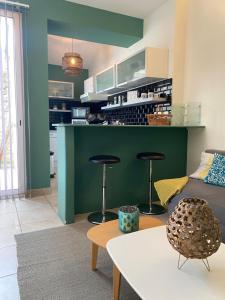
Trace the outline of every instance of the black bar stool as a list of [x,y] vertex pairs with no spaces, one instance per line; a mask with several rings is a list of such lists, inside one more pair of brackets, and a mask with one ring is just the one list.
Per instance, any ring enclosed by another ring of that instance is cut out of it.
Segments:
[[90,162],[103,165],[103,180],[102,193],[103,197],[102,202],[102,210],[101,212],[97,212],[91,213],[88,217],[88,221],[91,223],[96,225],[110,221],[118,218],[117,214],[112,212],[106,211],[106,169],[107,165],[110,165],[115,164],[120,162],[120,158],[114,156],[108,155],[100,155],[89,158]]
[[140,211],[140,213],[147,215],[157,215],[162,214],[165,212],[165,208],[160,205],[152,203],[152,190],[153,186],[152,177],[152,161],[157,160],[163,160],[165,159],[165,155],[161,153],[149,152],[144,152],[146,153],[141,153],[137,154],[136,158],[142,160],[148,160],[149,162],[149,204],[139,204],[138,207]]

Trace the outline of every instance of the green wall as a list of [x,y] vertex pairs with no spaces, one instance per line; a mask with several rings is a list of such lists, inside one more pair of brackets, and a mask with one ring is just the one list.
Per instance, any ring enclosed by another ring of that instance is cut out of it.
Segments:
[[[86,126],[62,126],[57,127],[58,161],[58,209],[60,218],[66,223],[72,223],[74,220],[74,215],[93,211],[101,209],[102,201],[102,166],[88,162],[91,156],[103,154],[114,155],[120,157],[121,162],[112,166],[112,168],[107,168],[107,208],[112,208],[119,207],[123,205],[132,205],[148,201],[149,162],[136,159],[137,152],[163,152],[166,156],[165,160],[153,162],[153,180],[182,177],[186,175],[187,147],[187,128],[139,126],[96,126],[92,125]],[[155,192],[154,199],[157,199]]]
[[84,80],[88,78],[88,70],[86,69],[82,70],[82,73],[77,77],[66,76],[63,71],[61,66],[49,64],[48,67],[48,79],[51,80],[57,81],[72,82],[74,83],[74,99],[76,100],[80,100],[80,95],[82,95],[84,91]]
[[[24,31],[24,41],[25,75],[26,85],[25,89],[26,97],[26,109],[25,107],[27,121],[27,137],[26,143],[27,147],[27,171],[29,180],[28,183],[28,188],[39,188],[48,187],[50,183],[49,174],[49,157],[48,114],[48,46],[47,33],[102,43],[106,43],[123,47],[128,47],[139,40],[143,37],[143,20],[131,17],[113,13],[60,0],[22,0],[18,2],[30,4],[30,8],[24,15],[23,25]],[[30,131],[28,128],[30,122]],[[29,141],[28,136],[31,136]]]

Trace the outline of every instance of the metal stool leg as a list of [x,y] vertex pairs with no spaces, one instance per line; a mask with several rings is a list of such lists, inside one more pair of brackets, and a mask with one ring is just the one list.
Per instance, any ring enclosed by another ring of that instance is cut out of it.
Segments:
[[103,168],[103,184],[102,189],[103,195],[102,210],[102,216],[103,216],[102,220],[103,224],[106,220],[105,216],[106,208],[106,166],[104,163]]
[[152,164],[152,160],[150,160],[149,163],[149,204],[142,204],[138,205],[138,207],[140,211],[140,213],[147,215],[159,215],[165,213],[165,208],[160,205],[156,204],[153,203],[152,196],[153,185],[152,176],[152,169],[153,171]]
[[149,167],[149,211],[152,211],[152,160],[150,160]]
[[89,215],[88,217],[88,221],[93,224],[98,225],[109,221],[114,220],[118,218],[118,216],[116,213],[112,212],[106,211],[106,171],[107,167],[105,163],[103,166],[103,175],[102,194],[102,211],[100,212],[95,212]]

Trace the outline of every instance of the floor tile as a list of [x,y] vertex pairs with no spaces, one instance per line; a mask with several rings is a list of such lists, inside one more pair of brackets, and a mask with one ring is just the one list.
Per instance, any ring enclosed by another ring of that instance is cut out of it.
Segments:
[[57,194],[55,195],[51,195],[45,196],[46,200],[50,202],[52,204],[50,205],[57,206]]
[[59,221],[47,221],[31,223],[23,224],[21,226],[23,234],[24,233],[29,232],[42,230],[46,229],[53,228],[61,226],[63,226],[63,224],[62,222],[58,220]]
[[0,248],[0,277],[11,275],[17,273],[17,260],[16,247],[14,244],[13,246],[3,247],[5,248]]
[[20,300],[19,291],[17,280],[17,276],[16,274],[14,275],[8,276],[0,278],[0,299],[9,300]]
[[8,200],[0,200],[0,215],[8,213],[16,213],[16,209],[14,200],[10,199],[6,199]]
[[81,222],[85,220],[87,220],[87,218],[89,214],[87,213],[83,214],[79,214],[75,215],[75,223],[77,223]]
[[50,205],[47,200],[46,200],[44,196],[40,196],[38,197],[33,197],[30,199],[22,198],[15,200],[15,202],[16,208],[18,212],[23,211],[29,211],[38,208],[49,208],[50,206]]
[[19,227],[19,222],[18,218],[17,213],[8,213],[0,215],[0,228],[7,228],[18,229]]
[[36,208],[31,210],[25,211],[18,211],[19,220],[21,225],[23,224],[30,223],[48,221],[57,221],[59,220],[56,214],[56,213],[50,205],[49,206],[49,207]]
[[0,248],[16,244],[15,240],[14,235],[17,234],[21,233],[21,231],[20,227],[16,227],[18,228],[0,228]]

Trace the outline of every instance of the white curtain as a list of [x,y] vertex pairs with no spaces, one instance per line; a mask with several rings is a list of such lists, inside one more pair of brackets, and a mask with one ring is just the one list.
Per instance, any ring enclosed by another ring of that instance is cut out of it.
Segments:
[[13,11],[13,8],[7,8],[3,9],[0,9],[0,198],[11,197],[25,192],[25,173],[24,128],[24,104],[23,81],[22,40],[22,15],[18,12]]

